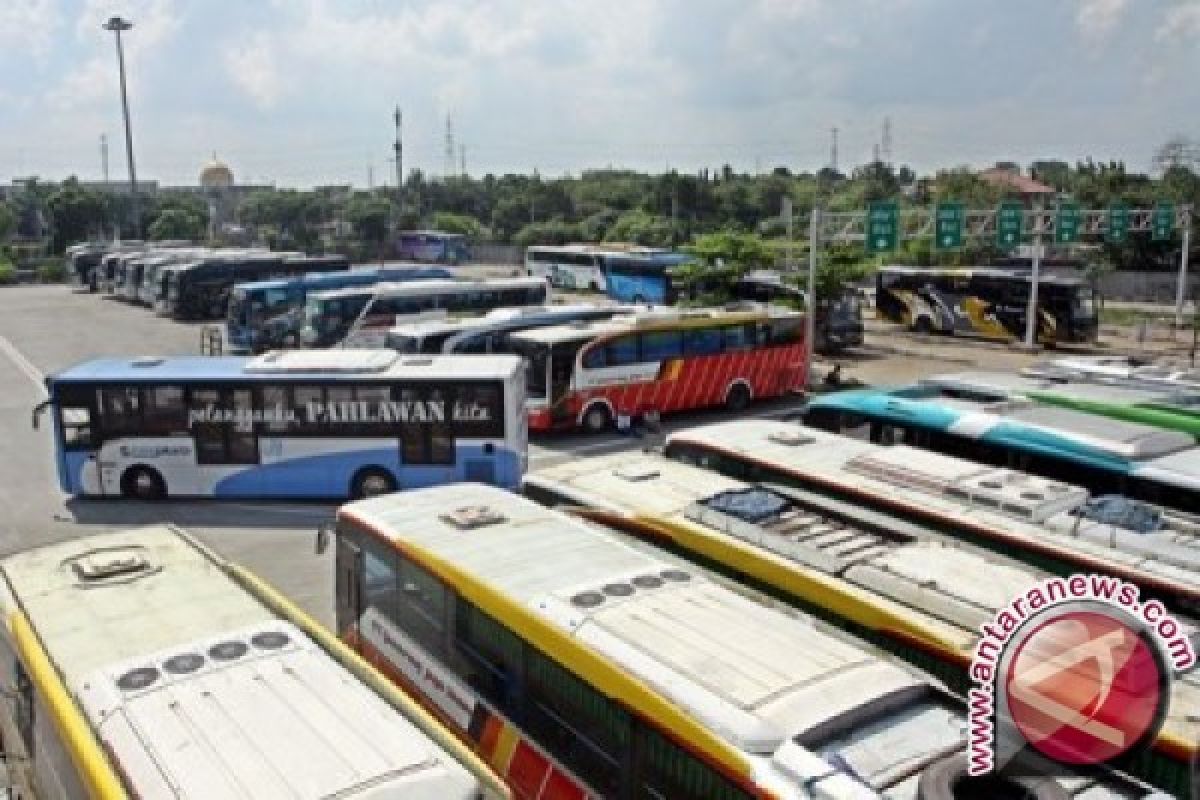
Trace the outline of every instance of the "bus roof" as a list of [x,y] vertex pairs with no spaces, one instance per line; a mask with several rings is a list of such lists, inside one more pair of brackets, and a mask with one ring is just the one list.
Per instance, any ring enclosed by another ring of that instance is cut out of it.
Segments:
[[247,798],[403,797],[406,792],[441,784],[448,796],[466,797],[473,783],[456,762],[372,690],[357,680],[296,626],[274,614],[230,577],[217,557],[174,528],[162,525],[92,536],[25,552],[0,561],[7,589],[2,597],[9,613],[23,613],[104,748],[112,755],[134,796],[202,799]]
[[[990,267],[928,267],[901,265],[886,265],[879,268],[880,273],[885,273],[916,275],[933,275],[967,277],[988,277],[1014,279],[1029,282],[1032,276],[1029,272],[1012,268]],[[1079,286],[1089,285],[1083,278],[1049,273],[1039,273],[1039,283]]]
[[248,380],[259,381],[275,377],[290,381],[369,380],[403,380],[506,379],[523,367],[518,356],[498,355],[483,357],[464,355],[435,355],[405,356],[388,349],[278,350],[255,357],[235,356],[208,357],[196,356],[127,358],[107,357],[86,361],[47,377],[47,385],[76,382],[159,383]]
[[352,280],[367,275],[376,275],[382,272],[411,272],[419,274],[427,274],[429,279],[452,277],[453,273],[447,268],[406,262],[397,262],[370,266],[355,265],[350,270],[306,273],[288,278],[279,278],[241,283],[234,288],[243,291],[254,291],[287,287],[295,285],[319,285],[324,282],[334,281],[348,277]]
[[451,318],[419,320],[395,326],[389,330],[389,335],[406,336],[425,336],[438,333],[455,332],[501,330],[533,324],[540,319],[563,320],[575,315],[616,315],[631,308],[623,306],[599,306],[588,304],[569,305],[545,305],[495,308],[479,315]]
[[464,583],[502,595],[654,689],[733,746],[750,753],[771,754],[785,741],[894,693],[923,685],[913,674],[815,626],[811,618],[798,618],[761,604],[678,565],[629,546],[610,534],[509,492],[478,484],[457,484],[378,497],[342,506],[338,518],[359,522],[418,556],[448,564]]
[[1116,404],[1133,405],[1141,403],[1167,401],[1171,395],[1168,391],[1119,386],[1108,386],[1083,382],[1067,382],[1029,377],[1012,373],[981,371],[956,372],[921,378],[919,384],[945,390],[975,392],[994,392],[1005,395],[1033,394],[1059,395],[1068,398]]
[[590,340],[600,335],[615,334],[643,329],[697,327],[713,324],[732,324],[783,319],[803,319],[803,313],[772,306],[757,306],[750,309],[737,308],[723,309],[678,309],[666,307],[657,307],[651,310],[619,315],[607,320],[576,322],[521,331],[512,334],[512,339],[534,344],[551,345],[559,343]]
[[477,291],[532,288],[545,285],[544,279],[532,277],[466,280],[436,279],[401,282],[383,282],[367,287],[351,287],[339,289],[333,289],[312,293],[310,297],[321,300],[352,296],[393,296],[416,295],[434,291],[449,290],[464,292]]

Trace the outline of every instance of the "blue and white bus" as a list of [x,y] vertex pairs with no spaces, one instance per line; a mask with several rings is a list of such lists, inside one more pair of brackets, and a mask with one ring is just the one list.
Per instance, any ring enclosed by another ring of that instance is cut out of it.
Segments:
[[401,282],[413,280],[450,279],[454,277],[449,268],[408,264],[387,264],[379,266],[353,269],[348,271],[311,273],[294,277],[237,284],[232,291],[227,309],[226,342],[232,352],[257,352],[282,347],[297,347],[303,320],[303,308],[309,292],[368,286],[383,282]]
[[428,230],[399,231],[395,244],[395,254],[398,258],[414,261],[457,265],[470,260],[471,252],[467,237],[462,234]]
[[802,412],[804,422],[813,427],[865,438],[883,445],[905,444],[1083,486],[1095,494],[1119,494],[1188,512],[1200,512],[1200,449],[1189,434],[1095,415],[1071,409],[1040,405],[1025,399],[1011,399],[996,393],[931,386],[914,386],[889,390],[850,390],[818,396],[809,401]]
[[677,298],[677,288],[672,274],[674,269],[695,259],[688,254],[665,251],[652,251],[642,252],[633,251],[626,253],[606,254],[603,259],[606,295],[619,302],[642,304],[672,305]]
[[612,319],[616,315],[634,313],[638,308],[622,305],[600,306],[580,304],[576,305],[550,305],[495,309],[477,317],[431,319],[407,323],[392,328],[386,335],[385,346],[402,353],[508,353],[508,334],[536,328],[562,324]]
[[58,475],[62,489],[69,494],[157,499],[169,496],[216,497],[340,498],[467,480],[517,488],[526,465],[527,427],[524,405],[524,366],[517,356],[403,356],[391,350],[337,350],[333,351],[276,351],[255,357],[102,358],[84,362],[46,378],[49,399],[35,412],[34,422],[46,406],[52,407]]

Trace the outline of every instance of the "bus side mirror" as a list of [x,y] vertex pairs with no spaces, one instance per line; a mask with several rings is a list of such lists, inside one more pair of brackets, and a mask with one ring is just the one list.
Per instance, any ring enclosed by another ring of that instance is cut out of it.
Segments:
[[335,524],[332,520],[321,523],[318,527],[315,540],[315,554],[320,555],[325,553],[328,547],[331,536],[335,533]]
[[32,428],[35,430],[39,429],[40,418],[42,414],[51,403],[49,399],[38,404],[32,411]]

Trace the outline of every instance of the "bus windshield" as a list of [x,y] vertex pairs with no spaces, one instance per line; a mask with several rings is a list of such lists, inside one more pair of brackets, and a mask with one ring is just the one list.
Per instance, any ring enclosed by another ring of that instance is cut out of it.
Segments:
[[530,398],[543,399],[547,398],[547,379],[550,348],[547,344],[524,341],[517,339],[508,339],[508,351],[524,358],[526,365],[526,395]]

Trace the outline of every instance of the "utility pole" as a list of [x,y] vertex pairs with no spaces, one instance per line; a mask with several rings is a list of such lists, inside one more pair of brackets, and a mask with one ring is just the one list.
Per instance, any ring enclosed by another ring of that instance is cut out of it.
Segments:
[[1186,292],[1190,243],[1192,210],[1190,206],[1183,208],[1182,247],[1179,276],[1177,286],[1175,316],[1175,328],[1181,328],[1183,324],[1183,309]]
[[102,168],[102,176],[106,191],[108,190],[109,178],[108,149],[107,135],[103,133],[100,136],[100,144]]
[[448,179],[454,173],[455,149],[452,116],[448,113],[446,119],[446,123],[444,145],[444,179]]
[[[805,369],[810,371],[813,363],[815,346],[816,318],[818,302],[816,292],[816,277],[818,260],[820,221],[820,207],[816,197],[811,213],[809,243],[809,270],[807,278],[807,304],[805,322]],[[791,221],[789,214],[788,226],[790,242]]]
[[393,146],[394,154],[397,195],[398,204],[402,198],[403,186],[403,164],[402,131],[402,113],[400,108],[397,104],[394,113],[395,137]]
[[118,16],[113,16],[103,25],[104,29],[114,32],[115,36],[119,70],[120,85],[125,131],[128,170],[130,187],[134,237],[141,238],[141,221],[133,147],[129,106],[128,102],[122,41],[121,33],[134,27],[131,23]]
[[460,173],[463,178],[466,178],[467,174],[466,161],[466,149],[465,144],[459,144],[460,168]]
[[1036,205],[1033,219],[1034,241],[1033,249],[1030,291],[1027,309],[1027,320],[1024,346],[1031,351],[1036,345],[1037,316],[1040,268],[1042,257],[1041,215],[1042,207],[1040,199]]
[[885,117],[883,123],[881,146],[881,153],[883,161],[888,164],[892,163],[892,127],[890,117]]
[[831,153],[830,166],[833,172],[837,174],[838,168],[838,129],[836,126],[831,128]]
[[373,190],[374,186],[373,168],[373,164],[367,163],[367,190]]

